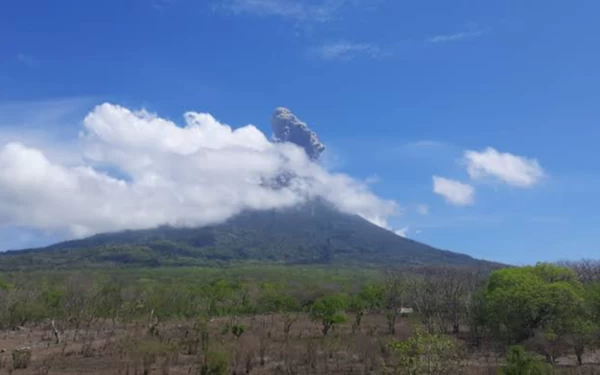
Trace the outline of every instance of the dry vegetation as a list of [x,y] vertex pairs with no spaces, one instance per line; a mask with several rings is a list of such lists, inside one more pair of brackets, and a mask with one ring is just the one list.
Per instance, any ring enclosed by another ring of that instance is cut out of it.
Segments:
[[[354,294],[336,294],[298,290],[281,294],[278,288],[265,284],[255,290],[248,288],[221,290],[223,285],[212,283],[210,295],[218,297],[201,299],[189,301],[188,310],[175,314],[166,308],[182,302],[175,299],[160,303],[147,294],[142,298],[129,288],[110,289],[81,275],[64,279],[60,295],[55,289],[6,287],[0,297],[3,329],[0,333],[0,373],[29,374],[497,374],[503,367],[506,374],[600,374],[600,354],[596,349],[597,337],[587,343],[579,365],[571,341],[555,339],[539,334],[522,342],[531,353],[540,353],[521,360],[541,364],[546,353],[554,353],[544,373],[523,369],[510,372],[506,356],[508,345],[487,332],[480,331],[469,306],[482,280],[477,273],[441,269],[435,272],[430,269],[411,276],[395,272],[387,273],[377,288],[367,284]],[[41,312],[31,301],[43,299],[49,301]],[[411,306],[415,313],[401,314],[401,306]],[[376,302],[369,299],[378,291],[384,294],[375,296]],[[48,280],[37,280],[36,284],[44,284]]]
[[[88,326],[68,329],[62,332],[60,343],[56,341],[51,322],[34,326],[4,332],[0,338],[0,372],[20,374],[287,374],[365,374],[404,373],[399,366],[403,359],[389,345],[394,339],[400,342],[416,335],[420,325],[413,317],[400,318],[396,324],[396,332],[394,336],[388,334],[386,318],[380,315],[366,315],[359,330],[353,329],[351,323],[339,325],[329,336],[323,336],[321,328],[304,314],[299,316],[289,333],[284,334],[285,318],[280,315],[259,315],[241,318],[223,317],[208,322],[188,321],[156,323],[150,319],[127,324],[114,324],[110,321],[94,321]],[[439,353],[432,353],[432,359],[438,367],[429,373],[435,374],[496,374],[505,361],[504,353],[489,345],[475,348],[462,338],[469,333],[463,332],[456,337],[456,347],[440,357]],[[589,364],[577,367],[574,355],[563,357],[556,369],[556,374],[600,374],[600,367]],[[600,363],[597,353],[586,354],[585,363]],[[231,327],[237,324],[244,327],[244,332],[238,337],[231,332]],[[13,360],[16,352],[27,352],[31,358]]]

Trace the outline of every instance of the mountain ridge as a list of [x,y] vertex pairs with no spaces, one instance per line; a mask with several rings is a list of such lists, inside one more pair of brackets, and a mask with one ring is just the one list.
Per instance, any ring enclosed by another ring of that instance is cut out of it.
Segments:
[[467,255],[440,249],[403,237],[369,222],[360,216],[341,212],[324,202],[317,201],[292,208],[262,211],[246,211],[220,224],[195,228],[184,228],[165,226],[152,229],[134,230],[98,234],[87,238],[62,242],[42,248],[11,251],[0,254],[0,270],[38,268],[67,268],[109,266],[134,266],[141,267],[213,265],[241,262],[252,262],[325,265],[382,266],[455,265],[492,268],[496,263],[477,259]]

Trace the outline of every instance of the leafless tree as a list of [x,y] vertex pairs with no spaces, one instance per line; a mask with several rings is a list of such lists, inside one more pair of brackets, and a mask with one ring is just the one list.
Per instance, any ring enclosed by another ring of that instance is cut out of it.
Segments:
[[434,333],[436,325],[441,326],[440,321],[441,300],[442,298],[440,282],[440,278],[429,272],[425,274],[411,276],[408,282],[409,288],[409,299],[410,303],[414,309],[420,316],[425,327],[428,332]]
[[564,267],[570,268],[577,276],[581,282],[585,283],[589,283],[593,282],[600,281],[600,260],[587,259],[583,259],[578,261],[563,261],[557,262],[557,265]]
[[439,285],[442,300],[440,313],[444,322],[452,326],[452,332],[456,335],[460,330],[460,325],[465,319],[468,309],[469,302],[478,285],[478,281],[483,279],[478,271],[460,267],[445,267],[440,269],[438,276],[440,279]]
[[474,292],[481,277],[479,271],[458,267],[427,267],[419,270],[417,274],[409,279],[409,287],[410,302],[414,309],[419,313],[428,332],[433,333],[436,328],[443,333],[448,333],[448,327],[452,327],[452,332],[456,334],[460,331],[461,324],[465,319],[468,310],[468,306],[471,296]]
[[389,333],[394,335],[396,331],[395,327],[396,325],[397,319],[400,315],[401,309],[405,303],[406,296],[407,278],[405,274],[398,270],[388,269],[385,273],[385,283],[383,307],[385,312]]

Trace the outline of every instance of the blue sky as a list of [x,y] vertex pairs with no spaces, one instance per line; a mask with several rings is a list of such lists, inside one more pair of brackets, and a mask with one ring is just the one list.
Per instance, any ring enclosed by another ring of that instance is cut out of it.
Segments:
[[[49,160],[62,165],[76,164],[83,119],[97,105],[107,101],[134,110],[142,108],[182,125],[185,111],[206,112],[235,129],[251,123],[270,137],[269,117],[276,106],[288,106],[317,133],[328,149],[322,162],[331,173],[343,173],[366,183],[375,195],[398,203],[399,213],[388,218],[388,226],[424,243],[488,259],[517,263],[598,256],[600,235],[596,228],[600,218],[600,159],[596,144],[600,136],[600,51],[597,47],[599,3],[591,0],[572,3],[561,1],[430,1],[408,2],[385,0],[202,0],[37,1],[23,0],[3,3],[0,22],[0,147],[12,140],[44,151]],[[16,216],[0,204],[0,249],[34,246],[66,238],[65,232],[26,219],[37,214]],[[467,197],[453,201],[446,188],[446,196],[434,193],[433,176],[470,186]],[[119,178],[119,170],[108,166],[104,172]],[[470,162],[466,155],[470,149],[479,159]]]

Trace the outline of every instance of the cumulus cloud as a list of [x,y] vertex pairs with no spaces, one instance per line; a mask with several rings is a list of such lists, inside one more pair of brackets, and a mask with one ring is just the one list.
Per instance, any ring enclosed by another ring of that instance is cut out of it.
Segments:
[[463,154],[467,166],[467,170],[471,178],[477,180],[488,178],[496,179],[513,186],[520,187],[531,187],[540,181],[544,176],[544,172],[537,160],[511,154],[499,152],[493,148],[489,147],[480,152],[474,151],[467,151]]
[[[290,143],[272,143],[256,127],[249,125],[235,129],[219,122],[209,114],[190,112],[185,114],[185,125],[181,126],[146,111],[133,111],[114,104],[101,104],[86,116],[78,147],[82,162],[73,166],[51,158],[46,152],[21,142],[12,142],[0,147],[0,226],[17,226],[68,233],[76,237],[107,231],[148,228],[164,224],[193,226],[206,225],[221,222],[244,210],[286,208],[318,197],[330,201],[342,211],[358,214],[379,225],[387,226],[386,219],[398,209],[393,201],[382,200],[370,192],[365,184],[344,174],[330,173],[309,159],[303,149]],[[268,183],[287,173],[294,176],[286,185],[274,187]]]
[[444,197],[447,202],[454,205],[469,205],[474,203],[475,189],[470,185],[453,180],[437,176],[433,176],[433,192]]

